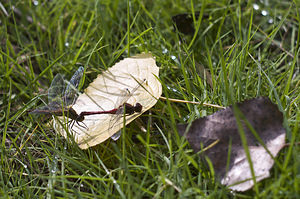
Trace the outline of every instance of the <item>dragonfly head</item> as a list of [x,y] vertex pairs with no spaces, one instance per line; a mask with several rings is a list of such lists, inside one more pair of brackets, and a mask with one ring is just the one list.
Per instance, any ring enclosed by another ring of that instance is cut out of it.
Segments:
[[85,119],[84,116],[84,115],[79,114],[76,120],[76,121],[81,122]]
[[136,103],[135,108],[135,112],[141,112],[142,110],[142,105],[140,103]]

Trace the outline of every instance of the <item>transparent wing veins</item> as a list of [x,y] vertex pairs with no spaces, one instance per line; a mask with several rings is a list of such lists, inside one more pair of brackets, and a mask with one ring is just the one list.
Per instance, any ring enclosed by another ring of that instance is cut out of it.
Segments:
[[80,66],[82,67],[79,67],[77,71],[76,71],[72,77],[68,83],[67,81],[67,86],[64,95],[64,100],[65,106],[68,106],[74,104],[78,96],[78,92],[77,89],[82,78],[83,77],[84,67]]
[[52,104],[56,102],[59,103],[63,102],[62,101],[62,96],[64,91],[65,83],[64,85],[64,80],[61,74],[57,74],[53,79],[51,83],[50,88],[48,90],[48,104]]

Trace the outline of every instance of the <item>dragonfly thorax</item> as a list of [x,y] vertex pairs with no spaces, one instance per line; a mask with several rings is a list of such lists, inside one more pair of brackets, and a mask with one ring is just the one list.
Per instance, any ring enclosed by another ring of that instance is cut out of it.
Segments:
[[142,110],[142,105],[140,103],[136,103],[136,105],[134,106],[128,103],[125,103],[118,108],[121,111],[119,111],[121,114],[124,113],[124,109],[125,109],[125,113],[129,115],[130,115],[136,112],[141,112]]
[[68,117],[78,122],[82,122],[84,120],[84,116],[79,114],[79,116],[76,111],[71,107],[70,109],[69,107],[68,113]]

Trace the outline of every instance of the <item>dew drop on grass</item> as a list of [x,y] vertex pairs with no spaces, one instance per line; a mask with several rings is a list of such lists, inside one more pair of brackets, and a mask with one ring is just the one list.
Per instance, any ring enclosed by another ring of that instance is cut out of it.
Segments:
[[269,13],[265,10],[262,10],[261,14],[264,16],[267,16],[268,14]]
[[191,115],[185,115],[187,116],[183,117],[183,121],[185,121],[185,122],[189,120],[190,116]]
[[178,90],[169,86],[167,86],[167,89],[173,91],[171,92],[180,93]]
[[65,42],[65,46],[68,47],[69,47],[69,43],[67,42]]
[[33,3],[36,7],[39,3],[37,0],[34,0]]
[[271,17],[268,21],[268,23],[272,24],[274,21]]
[[259,10],[259,5],[257,4],[253,4],[254,11],[255,10]]

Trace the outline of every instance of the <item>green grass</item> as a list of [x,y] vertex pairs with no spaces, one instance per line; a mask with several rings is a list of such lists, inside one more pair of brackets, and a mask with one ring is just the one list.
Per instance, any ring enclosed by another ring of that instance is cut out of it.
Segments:
[[[300,193],[300,158],[299,154],[300,90],[299,60],[300,28],[299,0],[287,1],[272,0],[265,4],[259,4],[260,10],[254,10],[252,4],[222,1],[204,1],[200,3],[193,1],[108,1],[55,0],[42,2],[35,6],[32,1],[3,1],[0,10],[0,83],[0,129],[1,133],[0,194],[3,198],[35,198],[39,197],[76,198],[197,198],[296,198]],[[185,122],[214,113],[218,109],[192,104],[177,103],[161,100],[147,113],[127,127],[117,143],[110,140],[87,150],[82,150],[74,143],[66,141],[62,136],[55,134],[52,128],[44,121],[32,117],[25,111],[41,104],[41,99],[46,100],[45,94],[55,73],[63,73],[68,79],[81,64],[86,68],[84,88],[100,73],[119,60],[142,52],[152,52],[160,69],[160,79],[163,85],[163,96],[171,98],[210,103],[224,106],[258,96],[268,96],[284,112],[288,146],[283,149],[277,157],[278,162],[271,171],[271,177],[257,183],[257,188],[243,193],[234,193],[215,180],[212,174],[204,170],[199,156],[193,152],[187,142],[182,140],[176,132],[176,124]],[[201,20],[195,22],[196,34],[187,36],[179,35],[173,30],[171,16],[178,13],[200,11]],[[205,67],[212,78],[212,87],[200,75],[199,64]],[[147,130],[146,134],[141,131],[137,124],[142,124]],[[261,14],[262,10],[267,11],[267,17]],[[13,5],[19,11],[13,11]],[[7,17],[3,10],[7,11]]]

